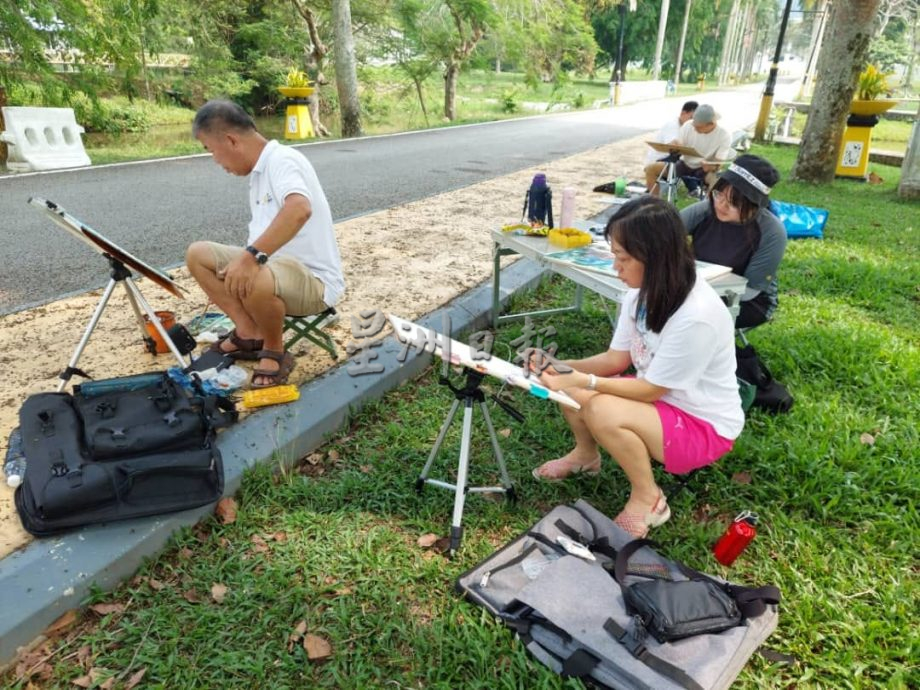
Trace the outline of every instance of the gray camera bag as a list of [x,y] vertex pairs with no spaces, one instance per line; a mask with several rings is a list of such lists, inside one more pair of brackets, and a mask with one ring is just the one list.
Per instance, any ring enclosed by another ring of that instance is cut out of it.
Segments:
[[[734,595],[740,591],[749,595],[740,624],[715,634],[700,634],[662,643],[649,634],[641,618],[628,611],[620,585],[614,575],[617,554],[633,539],[584,500],[578,500],[574,505],[556,507],[525,533],[458,578],[456,588],[472,601],[504,620],[537,659],[560,675],[580,677],[606,688],[660,690],[679,688],[702,690],[728,688],[753,654],[775,628],[778,621],[778,590],[763,587],[772,594],[753,601],[761,591],[735,587],[714,576],[705,576],[662,556],[645,544],[629,554],[623,586],[654,580],[687,581],[695,574],[725,586]],[[556,540],[561,535],[589,548],[596,561],[568,553]]]

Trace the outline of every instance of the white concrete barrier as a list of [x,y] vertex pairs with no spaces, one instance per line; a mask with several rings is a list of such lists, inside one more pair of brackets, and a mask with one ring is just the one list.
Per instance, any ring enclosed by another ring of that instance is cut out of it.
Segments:
[[[623,105],[647,100],[664,98],[666,96],[667,82],[664,80],[648,81],[622,81],[619,86],[620,90],[619,105]],[[614,103],[614,94],[615,82],[610,82],[610,102]]]
[[76,123],[73,108],[2,107],[5,129],[0,135],[0,139],[8,144],[7,168],[15,172],[38,171],[87,166],[92,164],[84,149],[81,136],[85,129]]

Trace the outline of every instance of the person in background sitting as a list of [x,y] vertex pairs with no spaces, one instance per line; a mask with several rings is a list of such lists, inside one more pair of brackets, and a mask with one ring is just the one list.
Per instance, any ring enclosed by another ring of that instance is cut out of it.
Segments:
[[739,328],[750,328],[766,322],[776,309],[778,302],[777,272],[785,250],[787,235],[782,222],[769,211],[769,193],[780,177],[774,166],[764,159],[754,155],[745,154],[737,158],[719,177],[708,198],[681,210],[680,215],[692,239],[692,248],[696,259],[732,267],[733,272],[748,279],[747,288],[742,298],[740,312],[735,325]]
[[[698,101],[691,100],[684,103],[678,116],[667,120],[653,137],[652,141],[659,143],[670,143],[676,140],[683,125],[692,118],[698,106]],[[668,158],[650,147],[646,157],[647,164],[668,159]]]
[[[676,165],[676,175],[687,182],[689,189],[694,190],[704,183],[710,186],[714,183],[721,163],[735,158],[735,152],[731,146],[731,133],[716,123],[720,116],[711,105],[704,104],[697,107],[691,120],[682,125],[678,135],[672,143],[693,148],[701,157],[682,155]],[[655,196],[659,194],[657,178],[665,166],[665,162],[659,161],[647,165],[645,169],[647,189]]]
[[[745,422],[735,374],[734,331],[730,313],[711,286],[697,274],[683,223],[673,205],[655,197],[642,196],[623,205],[607,224],[606,231],[620,279],[628,286],[609,350],[588,358],[556,362],[544,369],[539,380],[551,390],[563,390],[581,404],[581,410],[560,406],[574,436],[575,447],[566,455],[535,468],[532,475],[539,480],[558,481],[578,473],[597,474],[601,467],[600,447],[606,450],[622,469],[630,484],[630,497],[614,522],[634,537],[644,537],[650,528],[663,524],[671,517],[667,499],[653,477],[652,460],[662,462],[668,472],[681,474],[712,463],[730,451]],[[529,371],[538,371],[537,352],[528,352],[524,359]],[[631,364],[636,370],[635,377],[621,375]]]

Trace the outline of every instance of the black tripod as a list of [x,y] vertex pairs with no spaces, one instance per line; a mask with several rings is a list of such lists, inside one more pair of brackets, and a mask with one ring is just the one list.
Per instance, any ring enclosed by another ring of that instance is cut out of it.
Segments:
[[[450,534],[450,556],[457,552],[461,543],[463,529],[461,524],[466,493],[504,493],[509,500],[516,501],[516,494],[510,479],[485,400],[485,395],[480,386],[485,374],[467,368],[465,385],[461,388],[453,385],[447,377],[441,376],[439,383],[448,387],[455,394],[455,400],[443,424],[423,470],[416,482],[416,490],[420,495],[426,483],[456,492]],[[496,462],[500,471],[502,486],[469,487],[467,483],[474,402],[478,403],[488,430]],[[428,478],[428,474],[462,401],[464,408],[464,414],[456,484]],[[493,399],[511,416],[519,422],[524,420],[523,416],[504,401],[493,395]]]

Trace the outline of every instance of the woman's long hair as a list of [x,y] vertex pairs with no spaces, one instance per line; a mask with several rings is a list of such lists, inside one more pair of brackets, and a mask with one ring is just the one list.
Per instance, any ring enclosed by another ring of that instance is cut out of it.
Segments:
[[623,204],[607,223],[605,235],[609,242],[615,241],[631,256],[644,264],[644,275],[639,294],[637,309],[645,307],[647,328],[659,334],[668,320],[682,304],[692,289],[696,279],[695,262],[689,245],[686,229],[674,206],[658,197],[643,196]]

